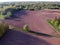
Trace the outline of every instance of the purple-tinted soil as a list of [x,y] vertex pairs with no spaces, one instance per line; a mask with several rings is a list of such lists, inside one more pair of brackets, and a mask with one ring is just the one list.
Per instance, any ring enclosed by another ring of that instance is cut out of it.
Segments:
[[[22,28],[24,24],[28,24],[30,30],[37,32],[46,33],[44,34],[58,35],[54,30],[56,29],[54,29],[47,23],[47,19],[51,19],[57,16],[58,17],[60,17],[60,11],[58,10],[44,10],[32,11],[26,10],[28,11],[24,10],[26,11],[22,10],[24,11],[20,11],[14,14],[15,15],[19,18],[13,18],[8,20],[8,19],[2,21],[7,22],[8,22],[8,23],[17,27],[18,27]],[[1,44],[8,45],[60,45],[60,38],[54,37],[38,36],[37,34],[34,38],[33,34],[34,35],[33,33],[32,36],[21,32],[13,31],[8,31],[6,35],[2,38],[1,43]],[[36,37],[37,37],[37,38],[36,39]]]

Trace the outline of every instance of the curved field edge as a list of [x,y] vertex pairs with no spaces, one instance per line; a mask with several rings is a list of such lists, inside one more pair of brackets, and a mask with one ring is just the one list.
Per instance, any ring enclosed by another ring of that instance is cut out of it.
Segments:
[[[13,28],[10,28],[11,30],[21,31],[21,32],[30,33],[30,34],[39,35],[39,36],[46,36],[46,37],[59,37],[60,38],[60,36],[59,35],[57,36],[58,35],[46,34],[47,33],[35,32],[35,31],[29,30],[29,28],[27,30],[24,24],[23,28],[15,27],[15,26],[11,25],[11,27],[13,27]],[[29,27],[29,26],[28,26]],[[24,29],[25,28],[25,29]]]

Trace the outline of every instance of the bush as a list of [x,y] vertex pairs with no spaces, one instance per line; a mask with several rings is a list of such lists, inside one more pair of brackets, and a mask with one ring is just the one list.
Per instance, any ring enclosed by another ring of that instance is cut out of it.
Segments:
[[56,29],[57,29],[58,32],[60,32],[60,17],[59,18],[55,18],[52,20],[47,21]]
[[27,24],[23,26],[23,31],[27,32],[29,29],[28,25]]
[[12,13],[11,12],[7,12],[6,16],[5,14],[5,19],[7,19],[11,17]]
[[11,12],[7,12],[7,16],[9,17],[13,14]]
[[4,27],[2,23],[0,23],[0,37],[3,35],[4,31]]
[[7,30],[9,29],[9,24],[7,23],[4,24],[4,29]]
[[58,29],[60,29],[60,25],[59,23]]
[[51,20],[51,22],[53,25],[57,25],[58,23],[58,21],[56,20],[58,20],[56,16],[55,18]]
[[2,24],[4,23],[0,23],[0,37],[2,37],[5,32],[9,29],[9,27],[8,23]]
[[55,21],[54,25],[57,26],[58,26],[58,21]]

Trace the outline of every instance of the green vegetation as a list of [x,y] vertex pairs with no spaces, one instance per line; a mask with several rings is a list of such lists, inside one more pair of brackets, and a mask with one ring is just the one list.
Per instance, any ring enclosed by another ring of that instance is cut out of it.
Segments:
[[1,15],[0,14],[0,19],[4,19],[5,16]]
[[14,15],[12,14],[20,10],[30,10],[35,11],[33,10],[38,10],[51,9],[60,9],[60,3],[58,2],[9,2],[11,3],[7,2],[5,3],[0,3],[0,19],[10,18],[12,16],[10,15]]
[[0,37],[2,37],[5,32],[9,29],[9,27],[8,23],[2,24],[4,23],[0,22]]
[[29,28],[27,24],[26,23],[23,27],[23,31],[28,32]]
[[58,18],[56,17],[52,20],[48,20],[48,23],[52,25],[56,30],[56,31],[60,32],[60,17]]
[[7,12],[7,15],[6,13],[5,18],[10,18],[12,14],[11,12]]

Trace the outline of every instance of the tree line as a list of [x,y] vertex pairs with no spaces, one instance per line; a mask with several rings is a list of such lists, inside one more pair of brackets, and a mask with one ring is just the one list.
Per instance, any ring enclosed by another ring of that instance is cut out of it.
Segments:
[[0,15],[4,15],[2,17],[4,16],[5,18],[8,17],[8,18],[15,12],[21,10],[38,10],[51,9],[60,9],[60,3],[58,2],[3,2],[5,3],[0,3]]

